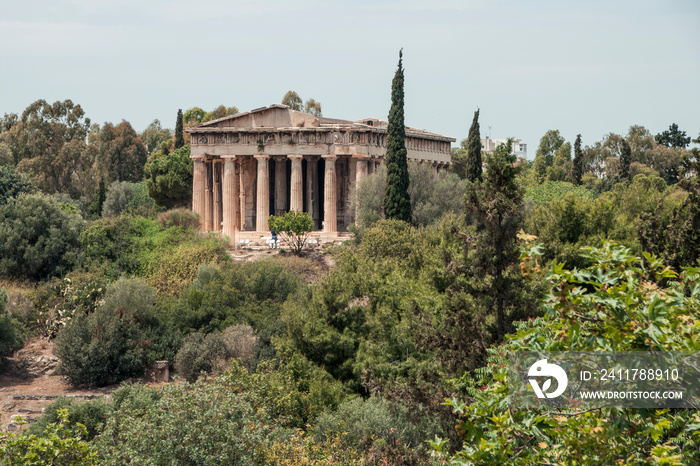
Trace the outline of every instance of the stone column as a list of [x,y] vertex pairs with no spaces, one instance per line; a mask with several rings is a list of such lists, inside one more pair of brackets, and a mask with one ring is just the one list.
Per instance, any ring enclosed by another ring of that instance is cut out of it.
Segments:
[[337,233],[337,227],[336,182],[336,177],[335,162],[337,158],[335,155],[323,156],[325,163],[324,186],[324,222],[323,229],[324,233]]
[[193,193],[193,211],[200,216],[200,229],[205,230],[205,221],[204,216],[205,208],[204,204],[205,196],[205,187],[206,169],[203,160],[198,158],[194,160]]
[[205,226],[204,231],[211,231],[213,228],[213,196],[212,177],[213,173],[212,166],[213,165],[211,161],[205,161],[206,172],[205,181],[204,217],[204,222]]
[[319,222],[320,214],[319,209],[318,194],[319,190],[317,186],[317,173],[318,167],[317,163],[320,157],[316,156],[309,156],[306,158],[307,162],[307,211],[312,217],[314,221],[314,229],[319,229]]
[[237,157],[236,160],[237,174],[236,174],[238,182],[239,190],[238,222],[237,225],[239,231],[242,231],[246,229],[246,204],[245,181],[245,159],[242,157]]
[[268,224],[268,220],[270,208],[268,166],[269,155],[263,154],[254,156],[257,161],[257,184],[256,207],[256,231],[261,232],[265,232],[269,231]]
[[287,200],[286,177],[286,156],[274,156],[275,163],[275,215],[283,215],[286,211]]
[[238,246],[238,219],[239,201],[238,178],[236,174],[236,156],[224,159],[223,176],[223,196],[222,200],[223,214],[223,227],[222,229],[223,235],[228,237],[232,245]]
[[303,187],[302,164],[303,155],[290,155],[288,156],[291,160],[291,186],[290,192],[291,196],[290,203],[290,211],[303,212]]
[[[356,164],[355,177],[355,190],[357,190],[362,179],[364,179],[368,174],[368,169],[367,156],[355,156]],[[355,222],[357,223],[359,218],[359,203],[355,194],[355,201],[356,203],[354,217]]]
[[213,231],[221,231],[222,227],[222,220],[223,212],[222,199],[221,162],[218,160],[212,161],[213,181]]

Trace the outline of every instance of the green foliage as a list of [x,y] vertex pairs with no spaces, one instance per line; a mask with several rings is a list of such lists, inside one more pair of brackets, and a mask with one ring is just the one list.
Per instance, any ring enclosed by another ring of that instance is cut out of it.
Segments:
[[163,228],[154,220],[138,217],[121,216],[113,219],[103,219],[94,223],[81,234],[80,240],[86,267],[91,268],[105,267],[105,273],[111,278],[117,279],[121,274],[135,275],[146,279],[157,291],[176,295],[196,278],[199,266],[204,263],[213,263],[231,261],[226,244],[223,240],[211,236],[201,237],[191,229],[180,227]]
[[462,200],[466,184],[455,174],[444,171],[439,172],[429,164],[423,164],[412,162],[408,164],[410,180],[408,191],[411,202],[411,209],[413,213],[413,224],[418,225],[429,225],[438,223],[446,213],[459,214],[465,212]]
[[193,382],[198,378],[201,373],[208,373],[219,367],[223,366],[226,360],[231,356],[220,332],[216,332],[205,336],[204,334],[197,332],[193,332],[186,337],[175,358],[175,368],[178,374],[188,381]]
[[433,437],[442,431],[436,419],[423,411],[420,406],[408,406],[401,403],[392,403],[384,399],[373,396],[366,400],[356,397],[340,404],[336,411],[326,411],[319,418],[314,430],[315,440],[319,443],[338,436],[345,447],[360,452],[368,452],[379,444],[410,447],[424,454],[421,459],[424,465],[427,461],[425,438]]
[[0,166],[0,205],[5,204],[12,198],[15,198],[22,194],[34,193],[36,190],[32,183],[25,179],[26,178],[12,166]]
[[574,185],[579,186],[581,185],[584,168],[583,154],[581,148],[581,136],[582,135],[578,134],[574,146],[574,154],[572,171],[572,181]]
[[7,300],[7,295],[4,289],[0,288],[0,359],[1,359],[10,354],[15,350],[20,348],[23,343],[22,329],[19,323],[9,315],[6,308]]
[[480,110],[478,108],[474,115],[473,121],[468,134],[466,149],[466,165],[465,176],[464,178],[472,182],[482,179],[482,162],[481,149],[480,128],[478,120]]
[[60,204],[51,198],[42,194],[24,194],[0,207],[0,274],[11,277],[39,279],[68,272],[76,262],[79,235],[84,223],[79,214],[64,210]]
[[631,181],[630,167],[632,160],[631,148],[627,142],[623,139],[621,148],[620,159],[620,179],[627,181]]
[[228,107],[221,105],[216,108],[210,112],[206,113],[206,115],[202,118],[202,122],[206,122],[222,118],[239,113],[238,108],[234,106]]
[[20,170],[33,176],[36,184],[43,191],[48,193],[63,192],[67,193],[74,190],[73,177],[93,162],[85,149],[90,120],[84,117],[84,112],[80,105],[74,105],[71,100],[60,101],[50,104],[43,100],[38,100],[26,108],[22,114],[3,135],[3,141],[7,143],[12,153],[14,163]]
[[[61,359],[61,371],[73,385],[86,385],[102,386],[119,382],[129,377],[142,375],[145,364],[165,356],[172,356],[172,347],[176,347],[179,342],[172,333],[172,329],[163,329],[154,314],[155,291],[143,282],[138,280],[121,279],[109,285],[102,305],[90,314],[76,314],[59,333],[56,339],[56,353]],[[163,334],[163,330],[169,330],[170,334]]]
[[386,189],[386,166],[381,164],[376,171],[360,180],[353,195],[351,208],[354,208],[356,213],[355,223],[358,228],[367,228],[371,227],[378,221],[384,217],[383,206]]
[[303,250],[314,225],[313,219],[309,213],[305,212],[299,212],[289,211],[282,215],[273,215],[268,218],[268,228],[279,235],[284,243],[288,246],[293,253],[299,255]]
[[481,464],[695,464],[699,461],[697,433],[699,417],[693,410],[665,410],[603,409],[581,412],[550,413],[544,408],[521,410],[508,409],[506,366],[501,362],[504,356],[515,351],[627,351],[697,351],[700,346],[700,328],[696,323],[700,302],[697,270],[691,268],[677,275],[655,257],[647,254],[642,258],[631,255],[628,249],[607,242],[601,249],[586,249],[585,254],[592,265],[584,269],[569,270],[555,263],[545,276],[550,288],[545,299],[547,313],[543,318],[521,323],[505,345],[492,351],[491,363],[483,373],[478,390],[471,390],[472,400],[468,405],[454,398],[449,402],[462,419],[458,428],[464,435],[465,448],[450,460],[454,462]]
[[124,404],[111,415],[102,434],[96,438],[101,464],[109,465],[124,464],[189,464],[208,465],[231,464],[261,464],[266,450],[275,438],[284,438],[285,433],[279,426],[279,421],[270,415],[263,406],[256,409],[253,404],[255,400],[254,394],[238,392],[236,385],[221,379],[211,383],[199,382],[193,385],[168,384],[159,391],[159,398],[136,409]]
[[170,143],[173,136],[172,131],[167,128],[162,128],[161,123],[157,118],[149,124],[147,128],[140,133],[140,137],[146,146],[149,153],[152,153],[160,149],[163,143]]
[[534,167],[537,177],[540,182],[545,180],[547,178],[553,164],[556,151],[565,143],[565,139],[560,135],[558,130],[548,130],[541,139],[535,156]]
[[175,128],[174,145],[174,149],[177,150],[184,146],[185,144],[183,130],[183,121],[184,117],[181,109],[178,109]]
[[67,414],[66,410],[58,410],[58,422],[47,425],[41,436],[28,433],[15,434],[9,433],[7,437],[0,445],[0,464],[14,465],[41,466],[45,465],[68,466],[80,465],[89,466],[98,464],[97,455],[90,444],[84,440],[88,436],[84,425],[78,424],[71,429],[68,428]]
[[553,201],[562,199],[570,193],[577,198],[592,199],[595,197],[594,193],[585,187],[576,186],[571,183],[563,181],[546,181],[543,183],[528,187],[524,194],[524,198],[532,199],[537,206],[543,206]]
[[186,145],[169,154],[155,156],[148,161],[145,168],[145,173],[149,196],[154,199],[159,206],[170,208],[181,206],[186,206],[191,203],[192,195],[193,169],[193,162],[190,158],[190,146]]
[[184,208],[179,208],[177,209],[173,209],[159,214],[158,221],[163,228],[180,227],[187,229],[198,229],[200,225],[200,220],[199,215],[188,209]]
[[322,112],[321,103],[310,97],[305,103],[304,108],[304,112],[308,113],[315,116],[320,117],[322,116]]
[[289,106],[292,110],[301,111],[302,109],[302,100],[300,96],[294,91],[291,90],[284,94],[281,104]]
[[96,157],[97,165],[102,173],[106,174],[108,180],[114,181],[139,183],[142,179],[144,167],[148,154],[148,150],[129,122],[123,120],[120,124],[105,123],[96,136],[97,153]]
[[74,429],[79,428],[78,424],[84,426],[85,430],[84,439],[89,441],[99,434],[104,426],[108,417],[110,410],[109,404],[103,400],[94,400],[80,403],[70,398],[61,397],[46,407],[41,417],[34,423],[29,426],[28,433],[33,434],[39,437],[43,437],[51,424],[57,424],[61,422],[61,413],[66,412],[63,421],[67,428]]
[[148,196],[146,182],[135,183],[114,181],[107,191],[102,213],[102,217],[115,217],[123,213],[128,213],[133,215],[148,216],[154,216],[157,210],[155,202],[152,198]]
[[679,130],[677,123],[674,123],[669,126],[669,129],[659,134],[654,137],[657,143],[668,147],[681,148],[685,148],[691,142],[691,138],[686,136],[686,132]]
[[404,74],[402,64],[402,51],[400,57],[397,70],[392,83],[391,99],[392,103],[388,119],[387,138],[387,147],[385,161],[387,176],[386,191],[384,201],[384,212],[387,219],[393,219],[402,220],[410,223],[412,218],[410,200],[408,192],[409,182],[409,177],[407,161],[407,151],[405,145],[404,102]]

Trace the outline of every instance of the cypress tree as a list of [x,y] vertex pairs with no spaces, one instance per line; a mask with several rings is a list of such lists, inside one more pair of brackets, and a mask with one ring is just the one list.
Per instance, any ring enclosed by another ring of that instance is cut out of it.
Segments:
[[104,176],[102,176],[99,185],[97,193],[96,202],[97,215],[101,215],[104,203],[106,199],[106,185]]
[[387,149],[385,161],[387,169],[387,179],[386,192],[384,200],[384,209],[386,218],[402,220],[411,222],[411,211],[410,198],[408,193],[409,177],[407,162],[407,151],[405,145],[404,104],[404,75],[402,65],[402,52],[400,50],[398,68],[392,82],[392,103],[388,119],[388,126]]
[[620,163],[620,175],[622,179],[626,180],[630,179],[631,151],[629,144],[623,139],[621,144]]
[[179,109],[177,114],[177,118],[175,130],[175,136],[174,149],[176,150],[184,146],[185,144],[183,132],[183,114],[181,109]]
[[469,131],[467,142],[466,178],[473,182],[478,180],[482,181],[482,161],[481,152],[480,129],[478,119],[480,110],[478,108],[474,115],[473,121]]
[[581,185],[582,181],[583,169],[583,157],[581,149],[581,136],[582,135],[578,134],[574,146],[573,172],[573,180],[575,185]]

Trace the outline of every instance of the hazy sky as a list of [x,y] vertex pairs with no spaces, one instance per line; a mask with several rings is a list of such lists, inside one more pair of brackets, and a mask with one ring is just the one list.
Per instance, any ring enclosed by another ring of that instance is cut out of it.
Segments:
[[93,122],[129,120],[138,132],[156,118],[173,129],[177,110],[197,106],[210,110],[223,103],[244,111],[279,102],[287,90],[294,89],[305,100],[312,97],[322,103],[324,116],[355,120],[366,117],[387,118],[390,102],[390,87],[400,48],[404,48],[406,124],[462,139],[466,137],[476,107],[480,107],[482,136],[490,130],[493,138],[516,136],[528,143],[529,158],[533,158],[539,139],[549,129],[557,129],[571,142],[580,131],[584,144],[591,144],[610,132],[625,133],[631,124],[644,124],[654,135],[675,122],[693,138],[700,134],[700,0],[569,1],[479,0],[367,1],[268,0],[263,2],[227,0],[171,1],[159,0],[0,0],[0,113],[20,112],[37,98],[51,101],[69,99],[81,105]]

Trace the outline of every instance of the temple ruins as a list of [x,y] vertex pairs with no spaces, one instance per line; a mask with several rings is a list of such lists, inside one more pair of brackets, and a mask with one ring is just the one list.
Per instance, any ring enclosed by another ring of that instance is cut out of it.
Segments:
[[[315,230],[322,236],[331,238],[346,230],[354,220],[354,211],[350,207],[350,195],[359,180],[375,171],[386,154],[387,122],[370,118],[357,121],[349,121],[316,116],[291,109],[284,105],[276,104],[204,123],[185,129],[190,134],[191,156],[194,162],[193,210],[200,215],[202,231],[219,231],[237,245],[243,236],[259,238],[270,234],[267,222],[269,215],[291,211],[307,211],[314,219]],[[406,146],[409,159],[432,164],[437,170],[449,167],[451,159],[451,144],[456,139],[406,126]]]

